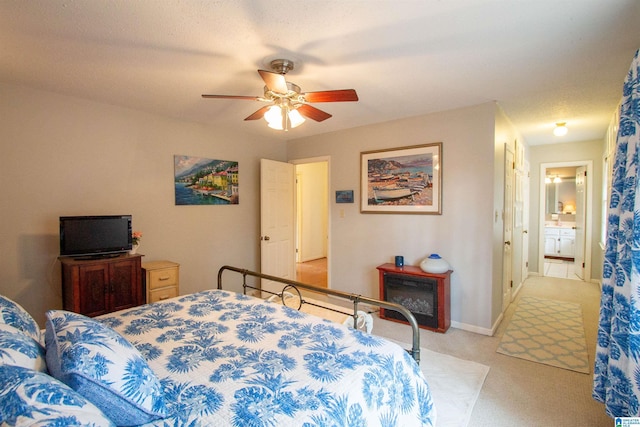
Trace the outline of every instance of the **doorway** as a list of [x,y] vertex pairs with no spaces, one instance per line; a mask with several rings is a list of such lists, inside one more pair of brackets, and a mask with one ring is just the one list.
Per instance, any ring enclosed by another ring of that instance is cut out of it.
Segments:
[[592,217],[592,161],[573,161],[572,162],[542,163],[540,169],[539,259],[538,266],[540,274],[544,276],[569,278],[588,281],[591,277],[591,245],[592,235],[591,231]]
[[329,205],[329,158],[317,158],[296,160],[292,162],[295,166],[296,186],[296,280],[305,283],[321,287],[329,287]]

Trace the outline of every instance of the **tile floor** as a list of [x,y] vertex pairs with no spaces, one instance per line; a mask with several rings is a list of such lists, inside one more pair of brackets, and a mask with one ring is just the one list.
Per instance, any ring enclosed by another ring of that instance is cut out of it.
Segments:
[[545,258],[544,269],[544,276],[564,278],[579,280],[582,280],[575,274],[574,269],[574,264],[573,260],[568,260]]

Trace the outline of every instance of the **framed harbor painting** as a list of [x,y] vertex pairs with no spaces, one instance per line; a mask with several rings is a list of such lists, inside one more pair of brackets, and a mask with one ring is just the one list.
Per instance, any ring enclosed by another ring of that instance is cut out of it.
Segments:
[[181,155],[174,155],[174,175],[175,205],[222,205],[239,204],[238,179],[238,162],[232,161],[211,159]]
[[361,152],[361,213],[441,214],[442,184],[442,142],[383,150]]

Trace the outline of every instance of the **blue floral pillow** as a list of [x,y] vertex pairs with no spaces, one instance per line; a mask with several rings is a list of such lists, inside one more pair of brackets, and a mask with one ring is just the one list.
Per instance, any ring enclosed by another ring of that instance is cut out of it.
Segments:
[[47,372],[45,356],[45,351],[41,344],[37,342],[32,338],[21,331],[11,326],[4,324],[0,324],[0,365],[8,365],[19,366],[43,372]]
[[54,378],[44,373],[17,366],[1,365],[0,370],[0,418],[2,425],[17,426],[76,426],[113,427],[114,425],[98,408],[67,386]]
[[75,390],[98,407],[118,426],[127,426],[147,423],[167,415],[163,391],[159,381],[142,356],[126,339],[109,327],[93,319],[74,313],[58,310],[47,311],[46,333],[45,337],[47,366],[51,374]]
[[27,311],[20,305],[6,297],[0,295],[0,323],[7,324],[14,327],[30,336],[38,342],[41,342],[41,336],[39,327],[37,323]]

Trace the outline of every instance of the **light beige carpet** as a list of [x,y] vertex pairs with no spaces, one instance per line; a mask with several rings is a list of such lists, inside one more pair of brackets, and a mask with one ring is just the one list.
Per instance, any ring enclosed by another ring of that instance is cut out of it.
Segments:
[[530,297],[521,298],[496,352],[530,361],[588,374],[590,370],[584,330],[582,311],[580,304],[568,302]]
[[[437,414],[435,427],[466,427],[469,422],[473,409],[490,368],[483,364],[432,351],[421,347],[420,368],[430,388]],[[411,345],[398,342],[404,349],[410,349]]]

